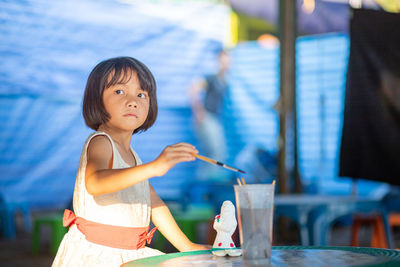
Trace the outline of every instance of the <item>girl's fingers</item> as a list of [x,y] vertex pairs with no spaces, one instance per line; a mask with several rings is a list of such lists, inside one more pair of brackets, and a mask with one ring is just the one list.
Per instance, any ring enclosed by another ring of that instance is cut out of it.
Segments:
[[195,160],[195,158],[192,153],[184,153],[176,151],[172,152],[170,152],[168,156],[167,155],[168,159],[169,159],[173,161],[183,161],[181,160],[190,161]]
[[187,143],[178,143],[176,144],[167,146],[161,154],[159,159],[163,162],[169,165],[168,169],[172,168],[175,165],[180,162],[186,162],[193,161],[196,159],[193,155],[198,153],[197,149],[192,145]]
[[172,145],[167,147],[167,150],[172,151],[184,152],[192,154],[197,154],[198,152],[198,150],[192,145],[184,143],[177,143],[179,144]]
[[181,142],[176,144],[170,145],[173,147],[184,147],[193,149],[197,149],[196,148],[195,146],[188,143]]
[[198,152],[195,148],[194,146],[184,143],[179,143],[181,144],[170,145],[172,146],[167,146],[156,160],[159,162],[162,170],[161,175],[165,175],[164,174],[178,163],[183,162],[188,162],[193,161],[196,159],[193,154],[197,154]]

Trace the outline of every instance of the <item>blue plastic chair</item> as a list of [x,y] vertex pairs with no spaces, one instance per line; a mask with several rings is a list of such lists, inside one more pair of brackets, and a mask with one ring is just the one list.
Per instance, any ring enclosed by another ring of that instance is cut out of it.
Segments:
[[336,220],[344,216],[357,213],[370,214],[380,214],[382,217],[386,235],[390,248],[393,248],[393,242],[391,232],[389,228],[388,215],[384,206],[380,199],[342,196],[308,195],[299,194],[297,195],[279,195],[275,197],[275,204],[274,217],[284,216],[288,217],[298,224],[300,231],[301,244],[304,246],[308,245],[323,246],[329,244],[329,230]]
[[312,221],[312,232],[311,234],[313,245],[324,246],[329,243],[329,231],[334,221],[344,216],[354,214],[380,214],[382,218],[385,230],[386,238],[388,242],[389,248],[394,248],[394,244],[388,220],[388,214],[384,205],[381,199],[354,197],[346,197],[342,198],[338,198],[336,201],[331,201],[313,211],[313,218],[309,221]]

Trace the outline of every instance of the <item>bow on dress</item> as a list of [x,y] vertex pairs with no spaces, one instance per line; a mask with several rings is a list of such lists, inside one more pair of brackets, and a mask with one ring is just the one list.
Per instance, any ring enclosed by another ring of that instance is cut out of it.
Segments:
[[71,210],[65,209],[63,219],[63,226],[65,227],[69,226],[71,227],[75,222],[77,218],[76,216]]

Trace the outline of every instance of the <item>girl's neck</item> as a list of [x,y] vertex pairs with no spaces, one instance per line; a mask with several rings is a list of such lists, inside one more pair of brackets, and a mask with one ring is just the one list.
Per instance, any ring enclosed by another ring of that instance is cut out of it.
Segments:
[[98,129],[98,131],[101,131],[106,133],[111,137],[113,141],[119,145],[121,147],[127,150],[130,150],[130,146],[131,142],[132,134],[131,132],[121,131],[117,131],[108,127],[105,125],[101,125]]

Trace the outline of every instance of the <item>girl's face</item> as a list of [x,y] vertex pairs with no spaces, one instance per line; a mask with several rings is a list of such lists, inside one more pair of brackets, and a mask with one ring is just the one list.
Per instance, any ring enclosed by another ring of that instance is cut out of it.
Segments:
[[133,132],[133,131],[141,126],[146,120],[149,110],[150,100],[147,92],[141,89],[137,75],[134,71],[127,83],[118,83],[105,89],[102,97],[104,106],[110,117],[109,121],[105,125],[110,128]]

